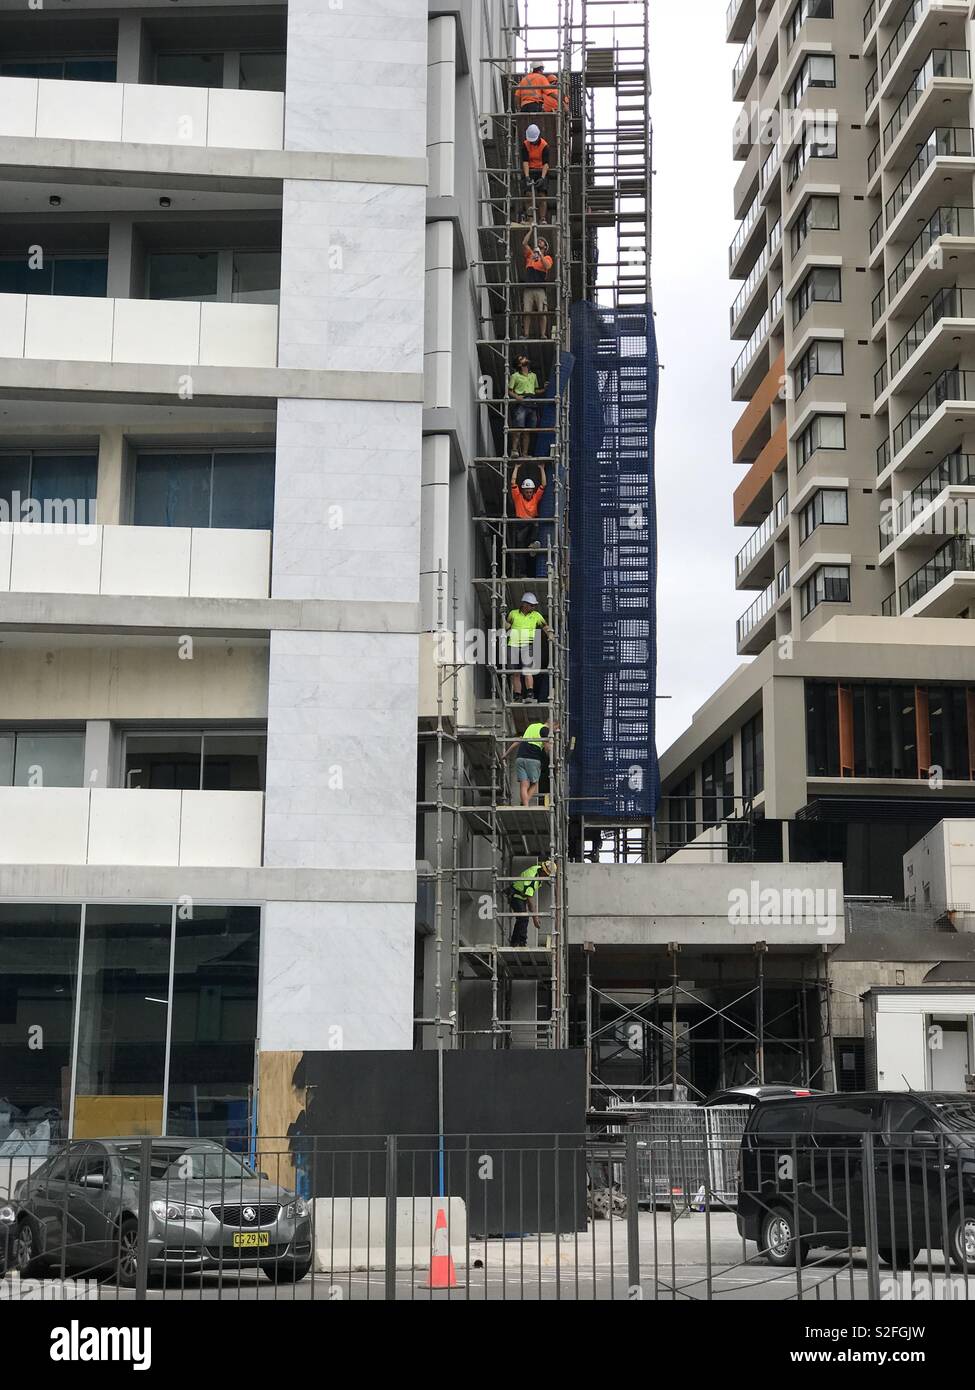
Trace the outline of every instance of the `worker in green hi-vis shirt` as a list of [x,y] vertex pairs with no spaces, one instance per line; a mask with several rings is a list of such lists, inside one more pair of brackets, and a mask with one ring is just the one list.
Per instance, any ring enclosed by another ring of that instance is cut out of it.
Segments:
[[537,934],[540,930],[537,893],[541,882],[556,875],[556,864],[551,859],[537,863],[524,870],[510,887],[509,894],[509,903],[515,919],[511,935],[510,945],[514,947],[527,946],[528,918],[531,914]]
[[560,727],[557,723],[551,724],[535,722],[529,724],[521,738],[510,743],[502,756],[505,761],[517,748],[516,769],[521,805],[527,809],[538,792],[544,759],[550,758],[552,749],[551,734]]

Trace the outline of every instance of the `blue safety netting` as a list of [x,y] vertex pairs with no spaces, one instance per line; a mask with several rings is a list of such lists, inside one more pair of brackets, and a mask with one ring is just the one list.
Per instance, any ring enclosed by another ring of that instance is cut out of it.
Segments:
[[659,800],[659,776],[655,745],[656,631],[656,525],[654,475],[654,433],[658,385],[658,363],[651,305],[606,309],[582,301],[572,308],[572,345],[575,362],[571,380],[570,451],[570,732],[575,741],[570,768],[571,814],[610,818],[618,823],[652,816]]

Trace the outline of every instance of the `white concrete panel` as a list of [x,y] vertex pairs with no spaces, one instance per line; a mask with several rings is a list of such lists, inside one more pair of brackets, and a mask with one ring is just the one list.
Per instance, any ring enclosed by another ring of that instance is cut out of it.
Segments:
[[160,865],[177,866],[179,859],[181,792],[164,790],[120,789],[92,788],[88,849],[88,862],[92,864]]
[[211,528],[207,529],[197,528],[192,531],[192,543],[189,591],[191,596],[245,598],[268,598],[270,593],[271,531]]
[[263,794],[258,791],[183,791],[179,840],[179,863],[181,867],[195,866],[218,867],[260,867],[262,858]]
[[13,526],[9,523],[0,523],[0,592],[8,592],[10,587],[10,573],[12,554]]
[[178,528],[127,526],[108,526],[103,529],[101,592],[107,594],[130,594],[164,596],[183,596],[189,592],[191,533],[190,528]]
[[36,133],[36,121],[39,81],[35,78],[20,78],[0,77],[0,135],[7,137],[33,137]]
[[346,1050],[408,1049],[412,1047],[414,910],[411,904],[269,902],[266,907],[262,951],[262,981],[259,1032],[262,1050],[324,1050],[338,1046]]
[[19,358],[24,357],[27,305],[27,296],[18,294],[0,294],[0,357]]
[[24,356],[28,358],[81,361],[111,362],[115,300],[81,297],[32,295],[27,297],[27,309]]
[[201,303],[193,302],[120,299],[115,301],[115,326],[112,361],[121,362],[140,362],[156,364],[195,365],[200,361]]
[[201,309],[200,350],[199,361],[201,365],[259,367],[273,367],[277,365],[278,311],[276,305],[203,303]]
[[4,787],[0,790],[0,864],[85,864],[88,826],[89,791],[85,788],[42,788]]
[[225,89],[210,89],[207,142],[212,147],[282,150],[284,135],[284,93]]
[[38,84],[36,135],[43,138],[106,141],[117,141],[121,139],[124,87],[116,83],[51,80],[40,80]]
[[170,145],[204,146],[207,142],[208,89],[179,87],[125,84],[122,137],[125,142]]
[[58,524],[22,523],[14,527],[10,584],[10,591],[53,593],[94,594],[99,592],[101,553],[100,528],[62,526]]

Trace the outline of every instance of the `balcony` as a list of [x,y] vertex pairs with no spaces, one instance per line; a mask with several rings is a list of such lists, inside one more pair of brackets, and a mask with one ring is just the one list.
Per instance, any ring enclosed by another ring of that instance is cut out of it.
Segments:
[[0,593],[16,592],[259,599],[270,595],[270,531],[238,529],[86,525],[24,522],[0,524]]
[[943,372],[899,422],[893,431],[893,453],[895,457],[909,444],[911,440],[932,418],[942,405],[949,401],[969,402],[975,400],[975,373],[954,367]]
[[732,77],[732,94],[735,101],[740,99],[740,89],[755,53],[757,40],[757,22],[752,27],[743,44],[734,66]]
[[0,841],[0,864],[119,865],[186,867],[260,867],[262,859],[263,793],[234,791],[180,791],[80,788],[2,787],[0,791],[0,821],[5,829]]
[[885,79],[913,30],[929,6],[930,0],[913,0],[906,14],[883,52],[880,64],[881,80]]
[[753,532],[736,557],[735,566],[736,581],[740,579],[753,564],[762,552],[766,550],[788,514],[788,494],[783,494],[763,522]]
[[863,37],[865,42],[873,28],[877,18],[879,4],[882,0],[872,0],[864,15],[863,22]]
[[264,150],[284,149],[284,97],[278,92],[2,77],[0,81],[0,136],[95,141],[100,142]]
[[897,539],[905,539],[912,533],[924,536],[932,533],[923,524],[914,532],[914,523],[943,495],[950,497],[951,489],[975,487],[975,455],[956,451],[945,458],[930,471],[921,482],[914,487],[889,514],[887,527],[881,527],[880,542],[882,549]]
[[749,26],[754,26],[755,6],[755,0],[730,0],[726,12],[726,33],[728,42],[740,42],[747,37]]
[[888,298],[892,302],[915,270],[928,256],[931,249],[941,237],[950,236],[975,238],[975,207],[939,207],[930,218],[922,231],[904,254],[888,277]]
[[889,359],[889,372],[891,382],[897,377],[942,319],[975,319],[975,289],[952,287],[946,287],[936,292],[923,312],[907,330],[891,352]]
[[737,390],[758,350],[770,334],[773,325],[782,311],[783,301],[783,290],[780,285],[772,296],[770,303],[733,367],[732,377],[733,392]]
[[889,149],[911,114],[934,79],[971,79],[971,67],[970,56],[967,50],[936,49],[932,51],[916,74],[911,87],[903,98],[884,128],[883,145],[885,152]]
[[788,591],[790,570],[787,563],[779,572],[776,577],[738,620],[736,626],[737,649],[740,655],[755,655],[775,633],[772,618],[780,600]]
[[171,365],[175,366],[276,367],[278,311],[275,305],[0,294],[0,358]]
[[730,311],[730,320],[733,333],[737,323],[756,288],[767,272],[770,262],[781,244],[782,236],[781,219],[778,218],[758,260],[737,295]]
[[750,206],[737,231],[729,250],[729,265],[733,271],[737,259],[756,224],[759,217],[763,210],[760,200],[756,197]]
[[[958,609],[975,600],[975,541],[966,536],[952,536],[928,561],[898,587],[900,613],[904,615],[917,608],[910,616],[955,616]],[[934,593],[947,580],[951,580],[939,594]]]
[[782,150],[782,141],[780,136],[763,164],[760,175],[759,188],[760,195],[770,183],[774,172],[781,162]]
[[944,157],[963,157],[972,158],[975,153],[975,134],[971,128],[945,127],[935,129],[920,148],[916,157],[885,205],[886,225],[888,229],[907,203],[935,160]]

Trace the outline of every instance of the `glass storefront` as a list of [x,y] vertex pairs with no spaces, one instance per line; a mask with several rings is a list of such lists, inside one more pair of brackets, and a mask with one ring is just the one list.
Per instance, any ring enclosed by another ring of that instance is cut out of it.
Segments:
[[45,1153],[51,1139],[132,1133],[208,1135],[244,1140],[249,1130],[257,1020],[260,910],[257,906],[115,905],[34,905],[0,905],[0,1157]]

